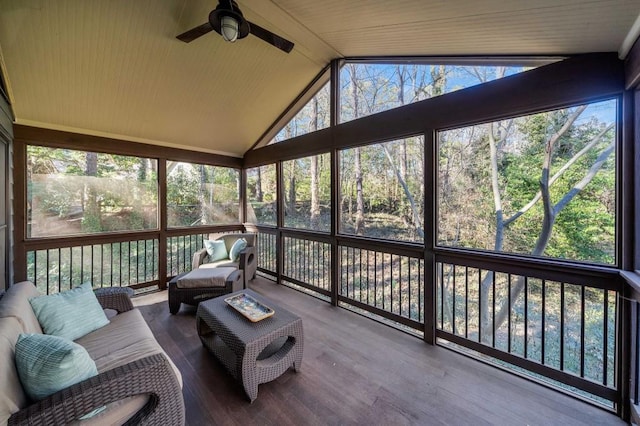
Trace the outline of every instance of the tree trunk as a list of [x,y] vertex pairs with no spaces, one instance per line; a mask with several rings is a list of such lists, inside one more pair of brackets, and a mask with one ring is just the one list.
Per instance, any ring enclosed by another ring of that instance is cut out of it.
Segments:
[[291,161],[291,166],[289,180],[288,202],[289,208],[289,213],[294,216],[296,212],[296,175],[295,177],[296,169],[296,160]]
[[88,232],[98,232],[102,230],[100,213],[100,209],[97,192],[93,185],[95,180],[91,178],[97,176],[98,166],[98,154],[94,152],[86,152],[85,157],[86,163],[85,174],[88,178],[85,187],[85,204],[83,208],[82,229]]
[[206,196],[206,171],[204,165],[199,165],[199,177],[200,183],[199,187],[198,196],[200,212],[200,225],[207,225],[208,223],[207,207]]
[[257,170],[257,175],[255,191],[256,199],[257,202],[263,202],[264,194],[263,196],[262,185],[262,175],[261,171],[262,167],[258,167]]
[[[531,254],[538,257],[543,254],[550,240],[557,215],[581,190],[585,188],[597,173],[613,150],[613,144],[601,152],[581,181],[579,182],[554,205],[551,196],[550,189],[552,184],[567,170],[569,165],[574,163],[601,139],[611,127],[607,127],[562,166],[554,176],[550,177],[550,172],[555,144],[569,129],[586,108],[586,106],[581,106],[572,112],[560,129],[549,138],[545,146],[540,183],[540,192],[534,196],[533,200],[510,218],[503,219],[499,191],[494,193],[494,201],[496,205],[496,217],[498,217],[498,207],[500,207],[500,217],[501,233],[496,232],[496,247],[502,248],[505,227],[512,223],[534,204],[537,199],[542,199],[544,213],[542,227],[534,248]],[[493,272],[487,272],[481,284],[481,289],[483,300],[481,311],[483,338],[485,342],[492,338],[494,331],[492,318],[489,317],[488,300],[489,291],[493,283]],[[500,305],[496,307],[497,312],[494,311],[496,331],[505,322],[509,315],[509,306],[513,306],[524,289],[524,278],[519,276],[511,290],[511,304],[506,300]],[[491,162],[494,163],[494,156],[498,154],[492,150]],[[493,175],[492,167],[492,182],[498,180]]]
[[356,189],[356,204],[355,227],[355,231],[356,235],[363,235],[364,231],[364,207],[363,184],[362,179],[361,156],[361,152],[358,146],[355,150],[354,166]]
[[[310,224],[312,229],[317,229],[319,224],[320,209],[319,202],[319,184],[318,155],[311,156],[311,165],[310,169],[311,179],[311,195]],[[318,110],[319,106],[317,97],[313,97],[313,105],[311,118],[312,128],[314,131],[318,129]]]
[[406,197],[409,201],[410,207],[412,214],[412,218],[413,224],[417,234],[422,238],[424,238],[424,231],[421,223],[420,214],[416,205],[415,200],[408,187],[408,186],[403,178],[400,174],[400,172],[394,163],[390,153],[386,145],[382,144],[383,149],[392,169],[396,175],[398,181],[402,187]]
[[[356,203],[355,226],[355,231],[356,235],[362,235],[364,232],[364,202],[361,160],[361,149],[357,146],[354,150],[354,170],[356,190]],[[351,92],[353,104],[353,110],[354,118],[359,117],[360,110],[356,68],[355,64],[348,64],[348,68],[351,78]]]
[[85,174],[88,176],[97,176],[97,165],[98,157],[97,153],[93,152],[86,152],[86,167]]

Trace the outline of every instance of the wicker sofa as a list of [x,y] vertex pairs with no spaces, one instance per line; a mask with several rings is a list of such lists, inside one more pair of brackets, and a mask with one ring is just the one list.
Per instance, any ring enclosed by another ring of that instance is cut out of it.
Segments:
[[[85,348],[96,364],[98,375],[59,391],[39,401],[30,401],[21,384],[14,360],[15,346],[19,333],[42,333],[42,329],[27,299],[40,295],[35,286],[28,281],[12,285],[0,300],[0,424],[142,424],[183,425],[185,421],[185,412],[180,373],[158,344],[139,311],[133,307],[126,289],[115,288],[95,291],[97,298],[110,320],[109,324],[74,341]],[[102,412],[87,420],[77,420],[82,416],[100,407],[107,407]]]
[[193,254],[192,269],[204,268],[227,267],[231,266],[243,271],[243,287],[246,288],[249,280],[255,278],[257,269],[256,242],[257,234],[245,232],[246,233],[218,234],[209,234],[209,240],[224,240],[227,252],[230,252],[233,245],[238,239],[243,238],[247,241],[247,245],[245,249],[241,251],[237,263],[227,259],[213,262],[210,262],[206,248],[203,248]]

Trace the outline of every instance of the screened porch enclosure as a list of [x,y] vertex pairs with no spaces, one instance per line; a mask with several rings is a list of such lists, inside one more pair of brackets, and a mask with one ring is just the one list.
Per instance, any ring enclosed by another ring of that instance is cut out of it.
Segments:
[[[625,90],[623,64],[612,54],[588,54],[562,60],[519,72],[508,72],[467,87],[431,87],[429,94],[363,107],[367,94],[347,79],[370,71],[334,60],[329,70],[329,84],[321,86],[309,132],[290,132],[262,142],[239,159],[15,125],[14,147],[15,278],[32,280],[44,293],[59,292],[89,280],[95,287],[128,286],[141,292],[165,288],[168,279],[191,269],[192,257],[210,233],[256,232],[260,283],[266,278],[399,329],[429,344],[437,344],[476,358],[625,416],[628,399],[639,394],[627,382],[638,383],[628,369],[637,354],[624,336],[635,336],[626,286],[618,271],[633,269],[632,219],[626,203],[632,198],[620,183],[634,174],[629,126],[631,94]],[[402,199],[401,206],[386,203],[380,187]],[[553,156],[526,144],[532,134]],[[589,250],[577,250],[573,242],[582,237]],[[562,215],[569,210],[578,220],[572,225]],[[68,193],[68,199],[49,196]]]

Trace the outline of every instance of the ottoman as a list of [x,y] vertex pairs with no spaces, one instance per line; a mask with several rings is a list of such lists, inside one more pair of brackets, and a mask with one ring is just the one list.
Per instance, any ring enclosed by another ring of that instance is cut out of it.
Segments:
[[215,268],[198,269],[178,275],[171,280],[168,285],[168,300],[170,313],[175,314],[180,310],[181,303],[196,306],[202,301],[237,291],[243,289],[243,271],[232,267],[219,267]]

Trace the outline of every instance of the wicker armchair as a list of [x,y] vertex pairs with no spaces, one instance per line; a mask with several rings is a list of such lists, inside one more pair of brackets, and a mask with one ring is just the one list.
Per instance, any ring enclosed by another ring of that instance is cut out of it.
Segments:
[[149,394],[150,398],[146,405],[128,421],[126,425],[184,425],[184,407],[181,389],[165,357],[161,354],[156,354],[107,371],[56,393],[25,408],[12,415],[7,425],[40,425],[67,424],[73,422],[80,416],[96,408],[132,395]]
[[243,271],[243,287],[246,288],[248,281],[255,278],[257,268],[256,245],[257,235],[254,233],[236,233],[232,234],[209,234],[209,240],[224,240],[228,253],[237,239],[244,238],[247,242],[247,246],[240,254],[238,262],[233,262],[228,259],[215,262],[208,262],[209,258],[206,249],[203,248],[193,254],[192,269],[197,269],[203,267],[233,266]]
[[[168,359],[162,353],[156,353],[102,372],[95,376],[57,392],[41,400],[33,402],[10,416],[7,425],[35,425],[66,424],[74,422],[81,416],[95,409],[131,396],[142,395],[149,395],[148,401],[125,423],[129,425],[185,425],[185,410],[181,386]],[[129,296],[134,292],[126,288],[97,289],[96,295],[103,308],[114,309],[120,313],[129,311],[134,308]]]

